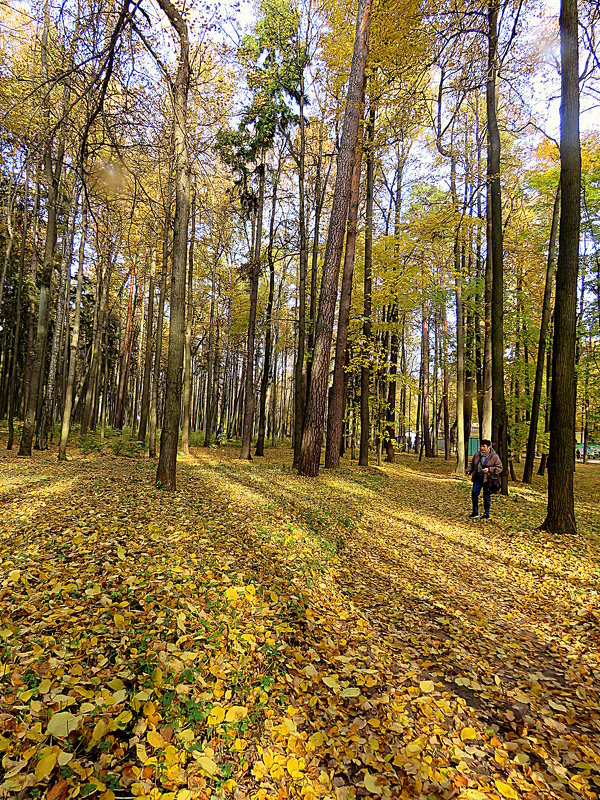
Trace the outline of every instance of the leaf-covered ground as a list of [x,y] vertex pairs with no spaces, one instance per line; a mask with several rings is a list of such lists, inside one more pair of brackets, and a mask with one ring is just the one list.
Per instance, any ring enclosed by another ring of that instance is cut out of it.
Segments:
[[363,796],[405,798],[596,798],[600,796],[600,466],[577,466],[579,536],[574,539],[547,537],[534,530],[543,517],[543,487],[511,487],[511,498],[494,498],[491,522],[468,522],[470,484],[452,477],[450,465],[402,457],[397,465],[362,469],[353,465],[309,481],[291,472],[289,449],[280,449],[249,465],[238,460],[236,450],[196,450],[179,465],[179,490],[174,496],[153,488],[155,466],[145,460],[74,452],[67,465],[58,465],[54,451],[23,460],[7,453],[0,444],[0,795],[65,800],[73,797],[183,799],[197,797],[347,799]]

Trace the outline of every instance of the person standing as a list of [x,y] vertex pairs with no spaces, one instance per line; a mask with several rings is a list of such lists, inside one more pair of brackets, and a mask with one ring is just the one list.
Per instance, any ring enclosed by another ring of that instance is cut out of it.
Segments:
[[465,474],[472,476],[472,512],[469,519],[479,519],[479,497],[483,489],[484,509],[484,519],[490,519],[491,494],[500,477],[502,470],[502,463],[497,453],[491,446],[491,441],[483,438],[479,452],[475,453]]

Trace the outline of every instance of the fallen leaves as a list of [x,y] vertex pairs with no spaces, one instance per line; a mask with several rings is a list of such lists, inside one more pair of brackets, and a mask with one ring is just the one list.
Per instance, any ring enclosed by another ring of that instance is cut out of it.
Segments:
[[522,534],[499,498],[493,502],[500,524],[480,529],[453,517],[461,485],[442,476],[442,464],[418,467],[411,459],[382,471],[340,470],[312,483],[291,476],[279,451],[250,469],[225,455],[203,452],[181,466],[180,491],[172,497],[152,488],[151,465],[126,460],[76,459],[60,468],[38,453],[34,464],[10,459],[0,487],[9,496],[0,543],[0,750],[4,793],[46,792],[46,800],[91,796],[112,800],[124,795],[162,800],[205,800],[219,792],[253,800],[294,797],[350,800],[366,796],[481,799],[596,798],[600,785],[597,618],[597,541],[589,539],[593,551],[569,554],[563,544]]
[[80,725],[80,717],[68,711],[53,714],[48,723],[46,730],[47,734],[60,738],[65,738]]

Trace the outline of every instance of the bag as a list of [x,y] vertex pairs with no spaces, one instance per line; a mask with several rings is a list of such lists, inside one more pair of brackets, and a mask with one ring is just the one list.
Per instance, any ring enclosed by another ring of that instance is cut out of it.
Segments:
[[490,494],[498,493],[501,489],[501,479],[500,475],[493,474],[488,476],[488,490]]

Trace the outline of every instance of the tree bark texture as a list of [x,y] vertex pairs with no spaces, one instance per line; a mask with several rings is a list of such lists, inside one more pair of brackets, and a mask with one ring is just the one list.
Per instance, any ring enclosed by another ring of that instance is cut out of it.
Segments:
[[66,458],[67,443],[70,430],[73,404],[74,385],[79,343],[81,311],[81,303],[83,280],[83,272],[86,240],[87,234],[87,211],[85,202],[82,202],[82,225],[80,242],[74,316],[70,350],[69,365],[64,401],[60,440],[59,443],[58,460],[63,462]]
[[346,240],[339,307],[332,390],[330,396],[328,409],[325,464],[326,469],[339,467],[342,432],[342,422],[344,414],[345,386],[345,368],[347,348],[355,254],[362,157],[364,90],[364,81],[363,89],[353,171],[347,223]]
[[508,481],[507,422],[504,387],[504,300],[502,208],[500,176],[500,139],[497,121],[498,24],[498,0],[488,0],[488,71],[486,89],[486,96],[488,127],[488,158],[487,171],[490,206],[488,213],[490,218],[490,232],[492,280],[491,319],[492,397],[492,439],[503,465],[502,478],[502,494],[508,494]]
[[176,466],[181,408],[182,380],[185,328],[185,302],[188,232],[190,204],[190,181],[187,136],[187,103],[190,73],[189,60],[189,44],[187,23],[169,0],[159,0],[160,5],[179,36],[180,49],[179,64],[174,87],[174,147],[176,195],[174,219],[174,233],[170,304],[170,325],[164,422],[161,434],[159,458],[156,481],[160,487],[172,491],[176,489]]
[[548,475],[548,504],[547,515],[542,527],[551,533],[576,534],[573,487],[573,464],[575,440],[576,377],[575,372],[577,284],[579,253],[581,170],[579,117],[578,13],[576,0],[562,0],[560,16],[561,58],[561,106],[560,110],[561,130],[561,202],[558,258],[556,275],[550,420],[550,441]]
[[189,248],[188,271],[187,302],[185,337],[185,356],[184,379],[183,412],[182,437],[182,450],[185,455],[189,455],[189,440],[191,413],[192,359],[191,349],[192,339],[192,322],[193,310],[192,301],[195,234],[196,196],[194,192],[192,199],[191,212],[191,228]]
[[260,258],[262,235],[262,222],[264,202],[265,180],[265,168],[264,162],[259,165],[259,192],[255,242],[254,252],[251,257],[250,272],[250,303],[247,342],[244,411],[242,436],[241,459],[252,460],[251,447],[254,418],[254,376],[255,334],[258,288],[260,273]]
[[531,484],[532,480],[537,438],[539,416],[547,342],[548,330],[550,318],[552,287],[556,265],[556,247],[560,210],[560,180],[555,195],[549,242],[545,286],[543,299],[535,378],[531,407],[530,424],[528,436],[526,457],[522,482],[526,484]]
[[273,179],[273,188],[267,257],[269,272],[269,291],[266,309],[266,331],[263,370],[260,389],[258,437],[255,453],[256,456],[263,456],[266,424],[266,413],[267,393],[271,375],[271,358],[273,327],[273,307],[275,283],[275,266],[273,256],[273,246],[274,240],[279,164]]
[[340,147],[337,160],[337,172],[324,261],[313,357],[311,386],[307,405],[299,469],[300,473],[309,476],[317,476],[319,469],[323,434],[331,345],[340,266],[349,202],[358,130],[361,113],[361,103],[366,61],[368,52],[371,12],[370,0],[359,0],[356,33]]
[[366,129],[366,216],[363,290],[363,350],[361,360],[360,406],[361,433],[360,437],[359,466],[368,466],[370,430],[370,389],[372,353],[372,267],[373,233],[374,177],[374,135],[375,107],[371,104],[369,111],[369,117]]

